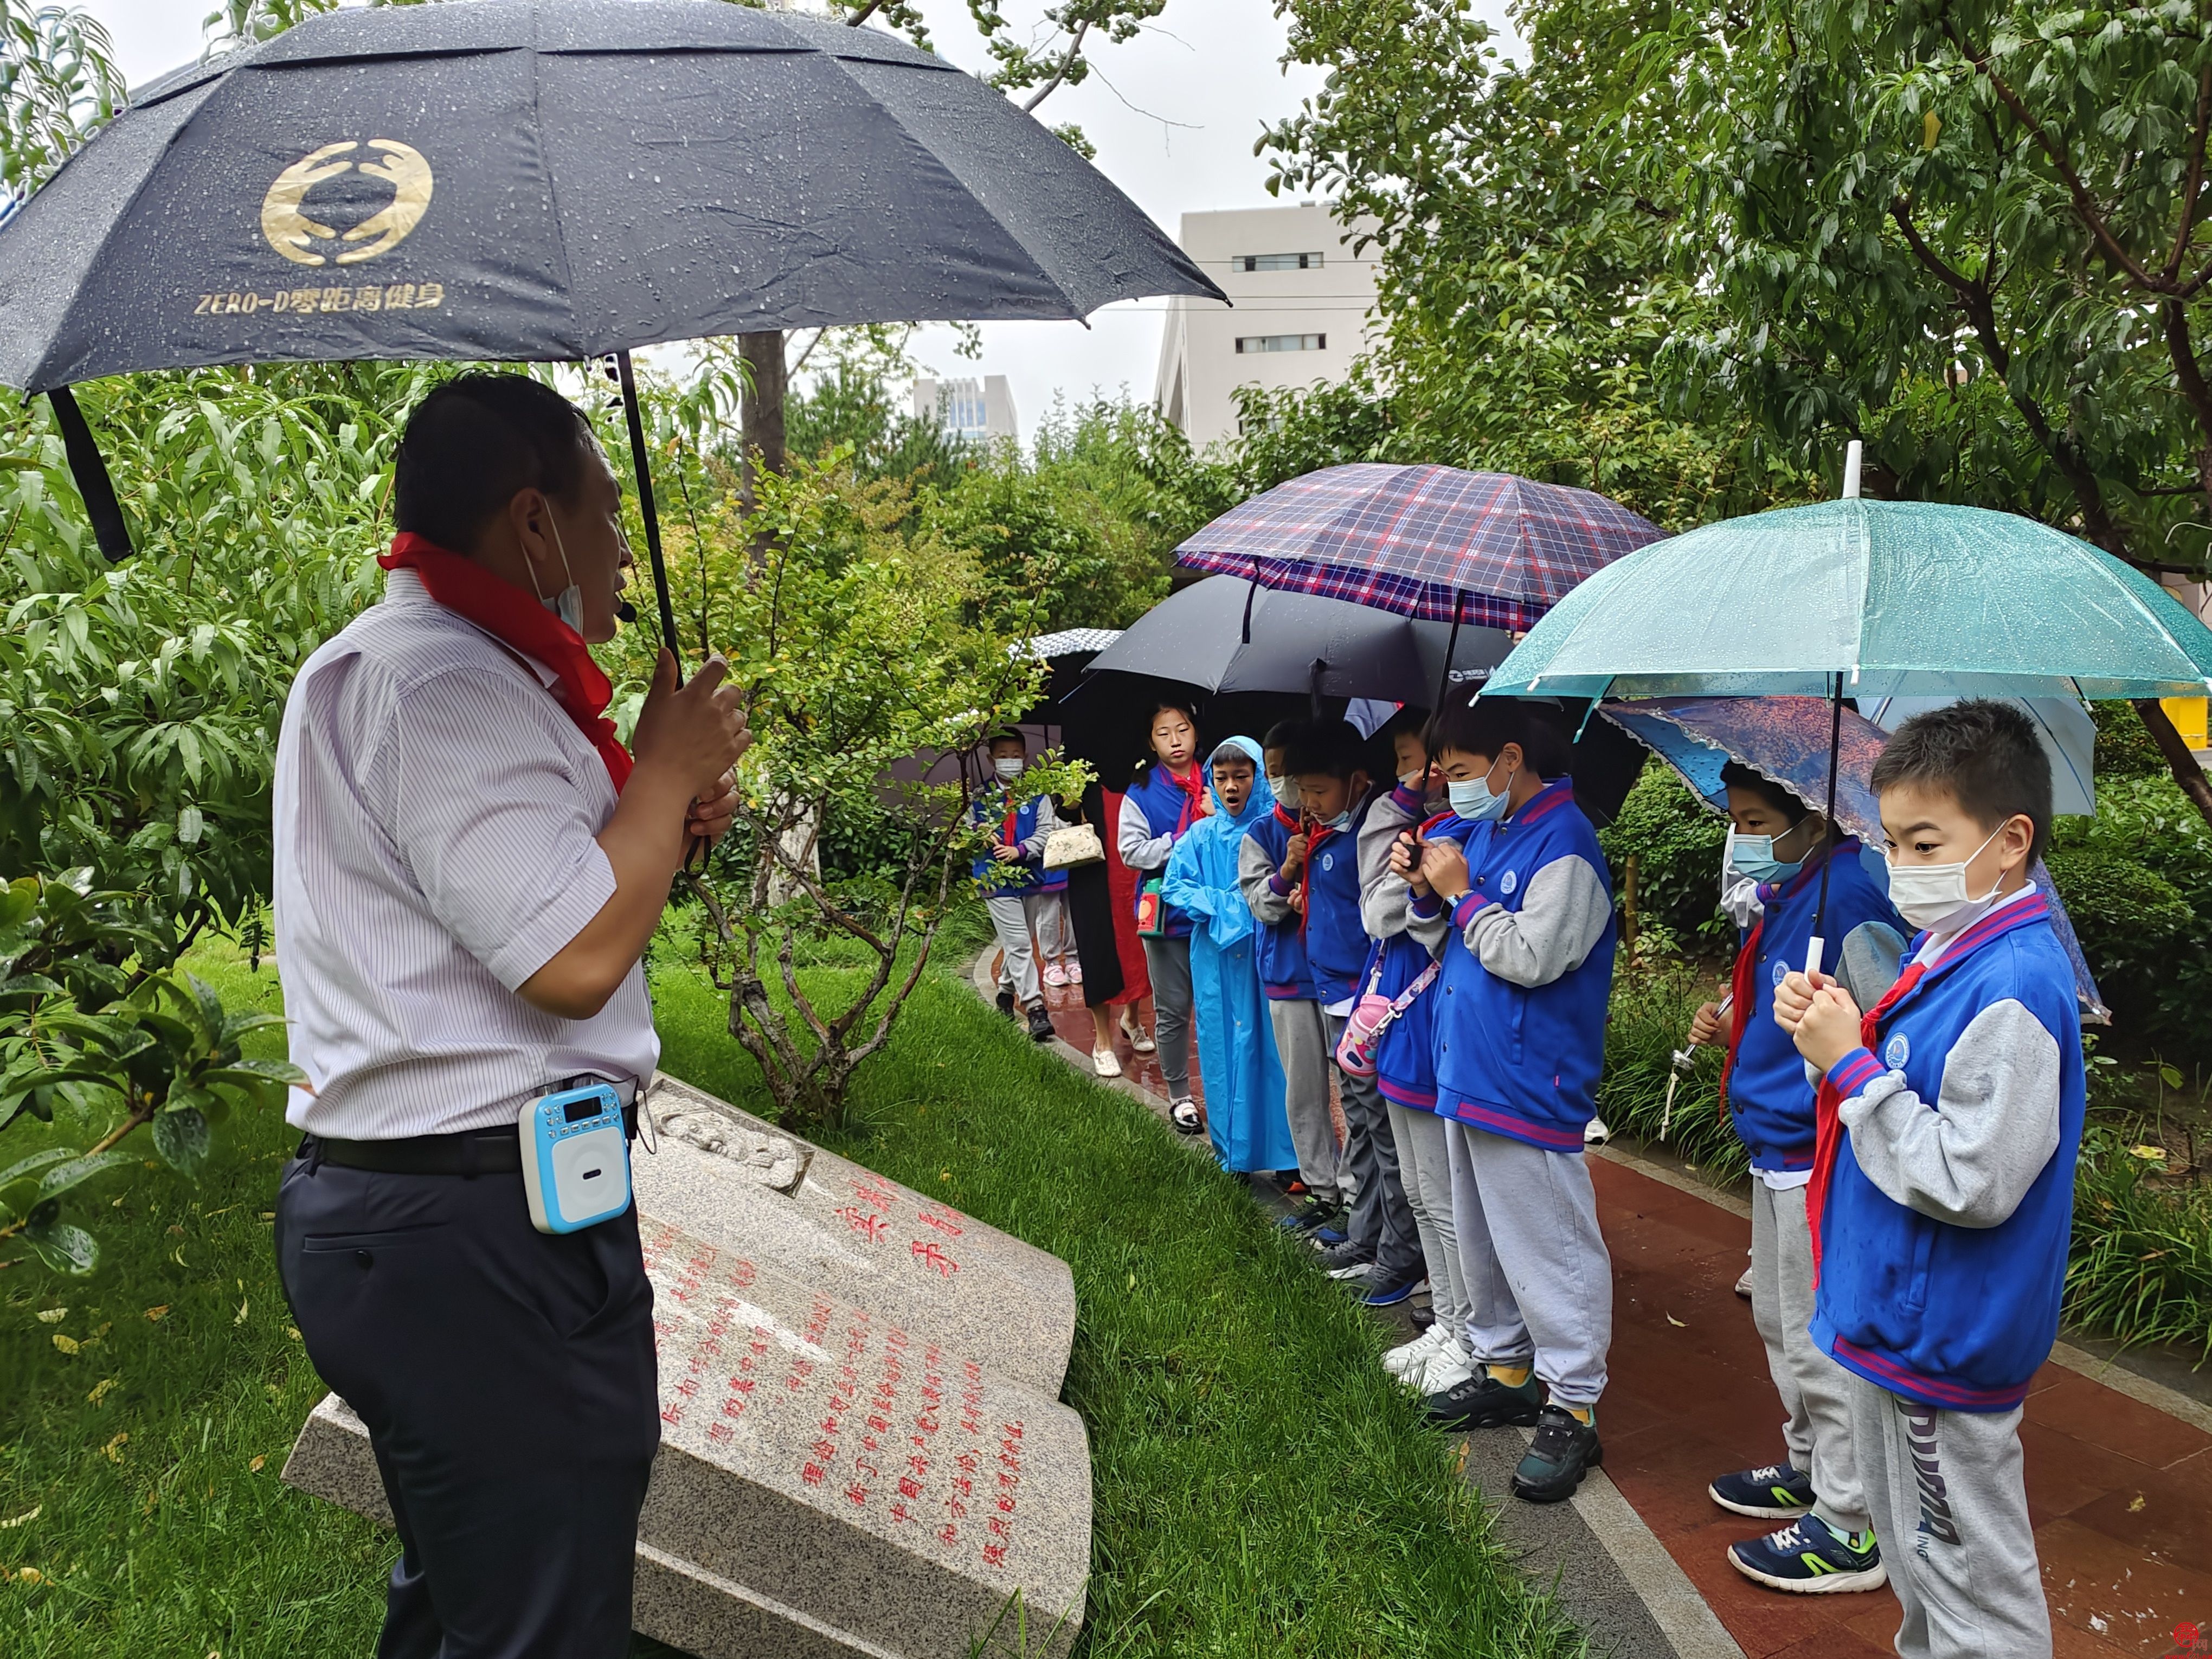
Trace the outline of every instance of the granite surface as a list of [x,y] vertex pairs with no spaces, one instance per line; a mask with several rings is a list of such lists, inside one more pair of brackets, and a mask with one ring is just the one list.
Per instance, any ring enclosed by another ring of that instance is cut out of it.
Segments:
[[[1087,1438],[1081,1420],[1055,1398],[1073,1334],[1073,1284],[1064,1262],[665,1078],[653,1090],[660,1152],[634,1158],[646,1263],[654,1287],[663,1438],[640,1524],[634,1622],[640,1631],[705,1659],[963,1659],[979,1652],[1065,1653],[1081,1623],[1089,1567],[1091,1497]],[[288,1483],[388,1524],[390,1517],[363,1426],[333,1395],[312,1413],[284,1469]]]

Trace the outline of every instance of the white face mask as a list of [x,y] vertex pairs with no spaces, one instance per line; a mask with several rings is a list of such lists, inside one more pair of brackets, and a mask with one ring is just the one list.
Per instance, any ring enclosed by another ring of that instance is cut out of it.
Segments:
[[530,567],[533,586],[542,605],[573,630],[580,635],[583,614],[583,602],[580,586],[574,581],[557,524],[549,507],[546,520],[562,558],[564,574],[568,577],[568,585],[563,588],[556,599],[547,600],[539,586],[533,564]]
[[1325,827],[1333,831],[1340,832],[1348,828],[1352,821],[1352,813],[1348,809],[1325,821]]
[[1266,781],[1269,789],[1275,800],[1289,810],[1295,806],[1288,793],[1289,781],[1287,776],[1270,775]]
[[993,764],[996,775],[1001,779],[1011,781],[1020,776],[1025,767],[1024,759],[1011,757],[999,757],[994,758]]
[[2002,870],[1988,893],[1977,899],[1969,894],[1966,872],[1970,863],[2002,832],[2002,824],[1966,860],[1933,865],[1888,865],[1889,898],[1899,915],[1913,928],[1944,936],[1966,927],[1995,902],[2003,878]]
[[1495,821],[1505,817],[1516,772],[1508,773],[1504,791],[1492,791],[1488,782],[1488,773],[1477,779],[1449,781],[1447,786],[1448,796],[1454,813],[1469,822]]

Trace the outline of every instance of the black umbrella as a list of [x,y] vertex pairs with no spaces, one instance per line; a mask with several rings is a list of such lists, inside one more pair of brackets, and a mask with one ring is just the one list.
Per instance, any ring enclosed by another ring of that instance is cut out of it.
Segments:
[[[1212,692],[1278,692],[1426,705],[1442,678],[1451,630],[1449,623],[1424,622],[1343,600],[1261,587],[1236,577],[1215,575],[1176,592],[1141,617],[1090,662],[1091,673],[1117,672],[1181,682]],[[1511,637],[1500,629],[1462,628],[1451,661],[1455,678],[1474,681],[1505,658]]]
[[886,33],[709,0],[478,0],[478,3],[335,11],[313,16],[268,42],[178,70],[144,88],[0,230],[0,383],[50,394],[103,551],[127,555],[128,533],[69,385],[114,373],[216,363],[374,359],[575,360],[617,354],[665,640],[675,639],[627,353],[679,338],[874,321],[1079,317],[1120,298],[1220,292],[1140,210],[1068,146],[983,83]]

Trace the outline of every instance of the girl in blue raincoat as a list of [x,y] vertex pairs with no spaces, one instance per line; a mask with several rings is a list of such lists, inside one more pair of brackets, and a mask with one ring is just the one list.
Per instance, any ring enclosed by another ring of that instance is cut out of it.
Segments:
[[1162,896],[1194,921],[1190,957],[1198,1044],[1208,1133],[1224,1169],[1243,1172],[1294,1168],[1297,1162],[1285,1108],[1285,1076],[1276,1053],[1255,957],[1256,926],[1238,883],[1238,851],[1246,830],[1272,810],[1275,800],[1262,773],[1262,750],[1253,739],[1237,736],[1215,750],[1205,770],[1214,809],[1177,841],[1167,867]]

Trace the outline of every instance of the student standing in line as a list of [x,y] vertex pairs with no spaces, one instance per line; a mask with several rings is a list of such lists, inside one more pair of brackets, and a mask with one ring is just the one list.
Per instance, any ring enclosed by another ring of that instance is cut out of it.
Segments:
[[1863,864],[1859,841],[1832,833],[1826,819],[1780,785],[1733,761],[1722,770],[1732,823],[1723,857],[1723,880],[1751,879],[1756,913],[1746,928],[1732,975],[1732,1012],[1725,1024],[1717,1003],[1701,1006],[1689,1031],[1692,1043],[1726,1042],[1722,1098],[1752,1163],[1752,1310],[1784,1410],[1785,1462],[1719,1475],[1707,1488],[1715,1503],[1736,1514],[1793,1522],[1770,1535],[1730,1546],[1728,1559],[1745,1576],[1776,1589],[1831,1594],[1878,1588],[1887,1578],[1853,1455],[1845,1374],[1812,1342],[1813,1257],[1805,1205],[1814,1153],[1814,1091],[1795,1046],[1773,1018],[1774,994],[1791,968],[1802,968],[1825,889],[1824,937],[1841,942],[1867,922],[1902,933],[1882,885]]
[[1257,928],[1238,884],[1238,848],[1248,828],[1273,805],[1260,771],[1260,748],[1248,738],[1231,738],[1214,751],[1206,769],[1215,810],[1177,842],[1164,883],[1168,901],[1194,921],[1189,948],[1195,1028],[1206,1095],[1206,1125],[1223,1169],[1246,1173],[1279,1170],[1293,1154],[1284,1107],[1284,1075],[1270,1033],[1255,950]]
[[[1121,859],[1139,875],[1140,913],[1146,908],[1146,891],[1162,877],[1176,842],[1212,809],[1198,758],[1199,733],[1191,706],[1172,699],[1156,702],[1146,722],[1153,760],[1127,791],[1115,834]],[[1171,1121],[1178,1132],[1195,1135],[1204,1126],[1191,1092],[1189,1077],[1191,999],[1189,941],[1191,920],[1153,890],[1154,930],[1145,934],[1144,949],[1155,1000],[1158,1063],[1170,1096]]]
[[1894,1644],[1902,1659],[2047,1659],[2054,1649],[2023,1479],[2020,1426],[2025,1397],[2057,1334],[2073,1214],[2075,1170],[2086,1101],[2075,975],[2052,928],[2049,902],[2027,875],[2050,836],[2050,763],[2027,716],[2008,704],[1970,699],[1914,717],[1894,732],[1873,769],[1890,861],[1889,899],[1917,935],[1903,975],[1868,1012],[1833,980],[1791,972],[1774,996],[1774,1016],[1820,1079],[1815,1163],[1808,1198],[1817,1280],[1812,1337],[1848,1374],[1854,1450],[1904,1618]]
[[1446,1121],[1437,1115],[1432,1024],[1440,969],[1431,946],[1409,932],[1411,890],[1405,878],[1391,870],[1390,850],[1403,837],[1442,817],[1429,796],[1432,782],[1441,796],[1442,783],[1430,768],[1419,713],[1408,709],[1393,719],[1387,733],[1393,745],[1395,787],[1370,806],[1358,838],[1363,927],[1376,944],[1362,989],[1395,1001],[1411,996],[1374,1043],[1375,1084],[1385,1103],[1406,1198],[1410,1206],[1431,1289],[1434,1321],[1425,1333],[1385,1354],[1384,1368],[1426,1396],[1442,1394],[1472,1377],[1474,1367],[1466,1338],[1469,1311],[1453,1218]]
[[[1286,1113],[1300,1181],[1307,1192],[1286,1219],[1286,1224],[1305,1232],[1335,1224],[1343,1213],[1340,1152],[1331,1115],[1326,1026],[1305,944],[1304,917],[1295,903],[1311,835],[1297,799],[1272,799],[1268,812],[1253,815],[1238,848],[1238,876],[1243,895],[1260,927],[1255,953],[1274,1045],[1285,1070]],[[1304,728],[1286,721],[1272,728],[1263,746],[1264,763],[1277,769]],[[1331,1276],[1357,1276],[1365,1267],[1335,1263]]]
[[1443,774],[1455,816],[1413,848],[1401,841],[1392,861],[1413,890],[1408,915],[1445,935],[1435,1048],[1439,1110],[1450,1116],[1455,1223],[1472,1310],[1469,1340],[1480,1372],[1429,1403],[1431,1419],[1451,1429],[1534,1424],[1537,1434],[1510,1480],[1515,1495],[1536,1503],[1568,1498],[1601,1457],[1595,1408],[1605,1386],[1612,1318],[1612,1276],[1584,1154],[1583,1129],[1594,1114],[1616,934],[1607,867],[1567,777],[1572,750],[1556,707],[1519,698],[1479,697],[1471,707],[1447,708],[1433,723],[1428,748]]
[[1030,900],[1036,896],[1042,873],[1038,865],[1045,840],[1060,823],[1049,799],[1042,794],[1022,801],[1015,797],[1014,786],[1026,766],[1026,742],[1018,732],[1004,731],[989,737],[986,747],[994,776],[970,801],[971,821],[991,830],[990,844],[973,860],[971,872],[981,891],[1002,955],[997,1001],[1003,1012],[1020,1012],[1034,1041],[1047,1042],[1054,1035],[1050,1016],[1044,1005],[1032,943]]
[[1136,884],[1133,872],[1121,860],[1115,832],[1120,819],[1121,796],[1094,781],[1085,789],[1073,818],[1097,830],[1104,860],[1067,871],[1066,904],[1080,966],[1077,977],[1094,1023],[1093,1064],[1097,1075],[1109,1078],[1122,1075],[1115,1042],[1116,1022],[1138,1054],[1152,1053],[1150,983],[1135,917]]

